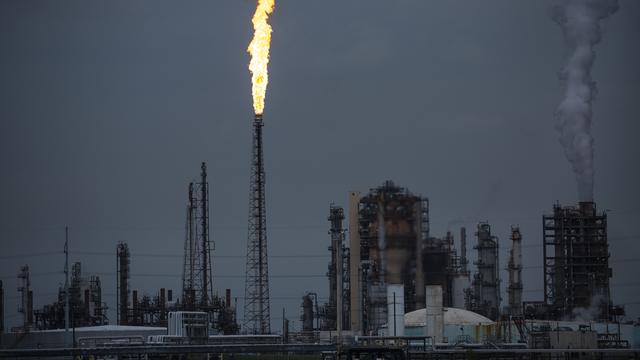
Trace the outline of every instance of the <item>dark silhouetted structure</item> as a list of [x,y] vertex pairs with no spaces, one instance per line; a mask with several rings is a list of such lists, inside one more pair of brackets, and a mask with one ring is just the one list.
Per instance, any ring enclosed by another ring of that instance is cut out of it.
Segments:
[[425,297],[424,277],[421,253],[429,233],[428,214],[428,199],[411,194],[408,190],[395,185],[392,181],[386,181],[382,186],[370,190],[368,195],[360,197],[358,193],[351,193],[350,206],[350,284],[351,288],[350,305],[351,312],[350,317],[352,331],[375,331],[387,322],[387,284],[404,285],[405,312],[413,311],[423,306]]
[[483,315],[493,320],[497,320],[500,315],[500,303],[501,299],[500,292],[499,263],[499,246],[498,237],[491,235],[491,228],[489,224],[485,222],[478,223],[476,235],[477,237],[477,244],[474,248],[478,251],[478,259],[475,263],[479,271],[473,276],[472,287],[468,293],[466,304],[467,309]]
[[201,180],[197,183],[189,183],[188,195],[185,242],[184,247],[182,302],[185,310],[193,310],[197,308],[208,307],[214,301],[211,253],[212,244],[209,238],[209,188],[207,178],[206,162],[201,164]]
[[[338,320],[342,324],[340,329],[345,330],[350,328],[349,311],[350,286],[349,271],[349,250],[344,243],[344,236],[343,221],[345,217],[343,208],[339,206],[331,205],[329,211],[329,216],[330,228],[329,232],[331,242],[329,248],[331,255],[331,259],[328,269],[327,275],[329,279],[329,301],[319,312],[318,316],[322,317],[321,330],[337,330]],[[338,311],[339,307],[343,310]]]
[[512,316],[523,316],[522,305],[522,295],[523,287],[521,274],[522,272],[522,236],[518,227],[511,227],[511,233],[512,247],[511,247],[509,260],[507,268],[508,272],[508,282],[509,282],[507,290],[508,298],[508,313]]
[[544,302],[550,307],[549,311],[556,318],[579,318],[585,320],[610,319],[610,293],[609,280],[612,274],[608,261],[609,257],[607,234],[607,213],[597,213],[594,202],[580,202],[577,207],[562,207],[558,204],[554,205],[553,214],[543,216],[544,294]]
[[243,332],[254,334],[270,334],[270,307],[266,225],[265,188],[265,176],[263,156],[262,130],[263,126],[262,115],[256,114],[254,120],[253,127],[254,131],[253,136],[249,199],[248,238],[247,245],[244,317]]
[[[69,327],[74,327],[95,326],[108,324],[107,311],[107,305],[102,300],[102,290],[100,278],[98,276],[82,277],[81,262],[75,262],[71,269],[71,279],[69,287],[70,322]],[[65,327],[65,288],[59,288],[57,300],[33,312],[35,316],[35,327],[40,330],[57,329]]]
[[129,293],[130,265],[130,254],[127,243],[121,242],[117,246],[117,323],[120,325],[128,325]]
[[33,323],[33,293],[31,289],[29,266],[25,265],[21,267],[18,277],[20,280],[21,284],[18,288],[18,290],[21,294],[21,301],[19,307],[18,312],[22,313],[23,317],[23,330],[28,331],[26,330],[30,329]]

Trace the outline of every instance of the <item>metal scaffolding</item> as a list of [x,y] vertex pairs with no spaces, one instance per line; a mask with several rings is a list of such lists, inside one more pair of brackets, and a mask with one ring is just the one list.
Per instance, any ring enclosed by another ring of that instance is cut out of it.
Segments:
[[263,127],[262,115],[256,114],[254,120],[253,127],[254,131],[253,135],[249,201],[248,232],[245,283],[245,298],[243,332],[255,334],[270,334],[270,308],[266,226],[265,185],[265,175],[263,159],[262,126]]
[[496,236],[491,235],[491,228],[489,224],[485,222],[478,223],[476,235],[477,237],[477,244],[474,248],[478,251],[478,259],[475,263],[479,271],[473,276],[472,287],[467,293],[467,298],[466,303],[468,309],[483,315],[493,320],[497,320],[500,315],[500,303],[501,299],[500,292],[499,263],[499,242]]
[[145,302],[144,296],[138,307],[145,308],[152,318],[156,312],[158,317],[157,321],[162,324],[166,322],[167,307],[187,311],[202,311],[209,314],[209,327],[222,334],[236,334],[238,330],[236,319],[235,304],[231,304],[231,294],[228,288],[224,298],[213,293],[213,282],[212,259],[211,254],[214,249],[214,243],[210,238],[209,226],[210,222],[209,199],[209,188],[206,163],[202,162],[201,167],[200,182],[191,182],[188,187],[188,200],[186,208],[186,217],[184,247],[184,257],[182,279],[182,303],[167,301],[163,288],[156,297]]
[[[395,185],[392,181],[387,181],[381,186],[371,190],[369,194],[359,199],[358,208],[358,236],[351,239],[351,254],[359,254],[357,258],[352,257],[351,261],[358,261],[358,266],[351,265],[352,271],[351,276],[352,282],[351,286],[358,285],[359,291],[358,298],[351,297],[351,306],[361,307],[359,314],[350,313],[359,317],[354,324],[354,330],[366,331],[376,331],[387,322],[387,284],[404,284],[405,312],[416,310],[424,304],[424,281],[421,251],[429,234],[428,211],[428,199],[411,194],[408,190]],[[358,274],[352,272],[357,268]],[[355,285],[353,281],[359,281]]]
[[[91,276],[87,278],[82,277],[81,262],[77,262],[72,265],[70,286],[68,287],[69,301],[69,306],[68,327],[74,327],[95,326],[108,324],[107,312],[108,308],[105,302],[102,301],[102,295],[101,282],[99,276]],[[65,311],[66,295],[67,287],[58,289],[58,298],[52,303],[48,304],[37,310],[33,311],[35,319],[35,327],[40,330],[56,329],[68,326]]]
[[[468,274],[462,271],[462,258],[457,255],[454,246],[454,241],[452,233],[449,230],[444,238],[440,238],[432,237],[428,238],[422,251],[422,258],[424,278],[424,285],[440,285],[442,288],[443,301],[442,299],[443,306],[450,307],[454,307],[456,294],[456,288],[464,285],[463,278],[468,278]],[[463,302],[462,290],[460,290],[460,306]],[[468,286],[468,282],[465,286]]]
[[612,274],[608,262],[609,258],[607,234],[607,213],[597,214],[594,202],[580,202],[577,207],[562,207],[558,204],[554,205],[553,215],[543,215],[544,300],[556,318],[574,318],[609,319],[610,299],[609,280]]
[[328,267],[329,289],[329,300],[319,315],[323,317],[321,327],[322,330],[337,330],[340,323],[340,330],[350,329],[349,310],[350,287],[349,274],[349,259],[348,250],[345,246],[344,241],[344,235],[345,231],[343,228],[344,212],[344,208],[331,204],[329,214],[331,244],[328,249],[331,253],[331,261]]
[[207,175],[206,163],[202,162],[201,167],[201,182],[190,182],[188,189],[188,201],[186,209],[186,215],[182,288],[182,301],[185,310],[194,310],[198,307],[209,307],[214,300],[213,291],[213,281],[211,255],[213,244],[210,240],[209,227],[209,189]]
[[19,305],[18,312],[23,314],[23,329],[26,331],[32,326],[33,322],[33,293],[31,289],[30,275],[28,264],[21,267],[18,277],[20,280],[21,284],[18,288],[18,290],[21,294],[21,301]]

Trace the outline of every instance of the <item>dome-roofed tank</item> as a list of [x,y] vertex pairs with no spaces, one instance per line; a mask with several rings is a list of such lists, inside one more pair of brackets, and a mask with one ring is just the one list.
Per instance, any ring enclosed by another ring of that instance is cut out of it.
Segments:
[[[444,325],[487,325],[495,323],[488,318],[477,313],[463,309],[446,307],[444,309]],[[426,322],[426,309],[422,308],[405,314],[405,327],[424,327]]]

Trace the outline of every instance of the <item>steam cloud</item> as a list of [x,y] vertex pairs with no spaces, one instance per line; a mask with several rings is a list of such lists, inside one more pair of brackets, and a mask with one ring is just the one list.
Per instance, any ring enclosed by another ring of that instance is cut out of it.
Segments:
[[570,52],[567,62],[559,76],[565,87],[564,98],[556,110],[555,115],[557,123],[556,127],[560,133],[560,141],[564,149],[566,156],[571,163],[577,179],[580,201],[593,201],[593,193],[594,172],[593,163],[593,138],[591,134],[592,103],[596,90],[596,85],[591,76],[591,69],[595,59],[594,46],[601,41],[601,31],[599,21],[604,19],[616,12],[618,8],[618,0],[566,0],[554,7],[553,19],[562,27],[566,43]]
[[572,318],[566,319],[564,320],[574,320],[587,322],[597,320],[600,316],[601,309],[609,304],[604,296],[596,294],[591,298],[589,308],[574,308],[572,312]]

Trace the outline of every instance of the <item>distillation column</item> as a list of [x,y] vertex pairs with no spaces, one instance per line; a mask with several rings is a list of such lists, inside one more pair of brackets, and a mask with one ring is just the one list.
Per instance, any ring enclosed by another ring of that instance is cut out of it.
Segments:
[[518,227],[512,227],[511,231],[512,249],[511,247],[509,262],[507,267],[509,276],[509,285],[507,290],[508,294],[509,314],[513,316],[522,316],[522,294],[523,288],[521,276],[522,268],[522,237]]

